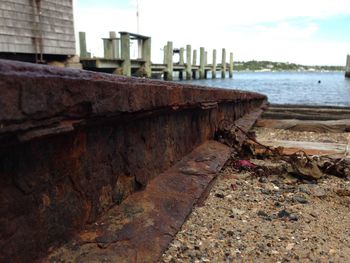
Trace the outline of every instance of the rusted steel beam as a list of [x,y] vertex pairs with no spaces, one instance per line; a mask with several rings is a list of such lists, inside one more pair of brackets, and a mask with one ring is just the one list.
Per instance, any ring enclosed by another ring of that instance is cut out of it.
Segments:
[[31,262],[46,256],[48,250],[68,240],[87,224],[92,223],[113,206],[120,203],[132,193],[144,187],[154,178],[168,169],[199,145],[213,138],[221,120],[236,120],[262,105],[266,99],[264,95],[248,92],[210,88],[95,73],[79,70],[66,69],[0,60],[0,211],[1,217],[0,262]]
[[0,116],[0,136],[9,132],[16,135],[45,127],[51,127],[55,124],[70,120],[76,122],[83,119],[88,121],[94,118],[108,118],[133,113],[161,111],[165,109],[174,110],[192,108],[201,108],[203,103],[212,102],[219,103],[249,103],[266,100],[266,96],[257,93],[232,90],[202,87],[191,85],[184,85],[159,81],[134,78],[130,78],[70,69],[65,69],[4,60],[0,60],[1,92],[0,103],[1,107]]
[[194,206],[205,193],[206,189],[214,179],[232,153],[229,147],[214,141],[208,141],[198,147],[181,161],[154,180],[150,182],[146,189],[131,196],[120,205],[113,208],[94,224],[86,227],[83,231],[67,244],[51,252],[44,262],[53,262],[56,258],[64,262],[126,262],[131,263],[144,262],[152,263],[157,261],[173,238]]

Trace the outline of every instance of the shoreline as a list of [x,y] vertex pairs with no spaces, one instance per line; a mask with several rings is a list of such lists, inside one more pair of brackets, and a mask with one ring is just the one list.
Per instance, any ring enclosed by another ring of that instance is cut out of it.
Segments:
[[301,70],[235,70],[232,72],[241,72],[264,73],[278,73],[282,72],[291,73],[344,73],[344,71],[338,70]]

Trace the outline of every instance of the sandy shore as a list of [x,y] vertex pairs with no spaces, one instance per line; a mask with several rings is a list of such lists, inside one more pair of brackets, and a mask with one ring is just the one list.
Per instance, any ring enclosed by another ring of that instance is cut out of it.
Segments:
[[[340,178],[333,176],[326,176],[316,182],[296,178],[285,173],[279,173],[279,167],[286,165],[283,161],[251,160],[255,164],[267,167],[275,167],[276,174],[270,174],[266,176],[258,176],[254,173],[247,171],[238,171],[233,167],[229,165],[222,171],[203,206],[196,207],[159,262],[347,262],[350,257],[350,185],[349,178]],[[258,139],[277,139],[340,143],[350,143],[350,134],[321,134],[305,132],[293,132],[263,128],[257,130]]]

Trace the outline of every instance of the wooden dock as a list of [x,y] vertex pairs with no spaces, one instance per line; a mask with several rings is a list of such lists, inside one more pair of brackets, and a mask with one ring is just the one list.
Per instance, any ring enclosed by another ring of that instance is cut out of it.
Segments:
[[[233,75],[233,53],[231,52],[229,58],[229,63],[226,63],[226,51],[224,47],[222,50],[221,64],[217,66],[217,52],[214,48],[212,56],[212,63],[208,65],[207,60],[208,54],[204,47],[201,47],[199,53],[199,64],[197,64],[197,50],[192,50],[191,45],[177,49],[173,49],[173,44],[170,40],[164,47],[164,58],[162,64],[156,64],[151,62],[151,38],[146,36],[141,35],[128,32],[119,32],[120,36],[118,39],[115,32],[110,32],[109,38],[103,38],[104,48],[104,57],[101,58],[91,57],[91,53],[87,52],[86,36],[85,32],[79,32],[80,48],[80,59],[84,69],[88,70],[111,73],[119,75],[132,76],[163,78],[166,80],[173,80],[174,72],[178,72],[179,79],[206,79],[210,71],[212,78],[216,78],[217,72],[221,72],[221,78],[226,78],[227,70],[231,79]],[[135,41],[138,45],[138,59],[131,59],[130,52],[130,45],[131,41]],[[174,63],[174,54],[179,54],[179,61]]]

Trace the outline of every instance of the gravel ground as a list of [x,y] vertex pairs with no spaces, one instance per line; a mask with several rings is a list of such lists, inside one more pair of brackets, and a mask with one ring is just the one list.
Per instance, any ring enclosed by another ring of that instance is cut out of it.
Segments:
[[[259,177],[249,172],[239,172],[228,165],[221,173],[203,206],[196,207],[159,262],[350,262],[350,219],[349,215],[350,201],[350,181],[346,178],[339,178],[332,176],[327,176],[321,179],[317,183],[298,179],[288,175],[282,175],[272,174],[266,177]],[[278,167],[284,165],[280,161],[274,162],[270,161],[252,160],[255,164]],[[270,134],[274,131],[264,129],[265,131],[258,130],[258,135],[265,132]],[[339,135],[339,138],[347,138],[347,134]],[[286,136],[281,131],[277,136]],[[304,141],[307,136],[303,132],[302,136]],[[295,133],[292,140],[296,139]],[[319,138],[324,138],[322,133]]]

